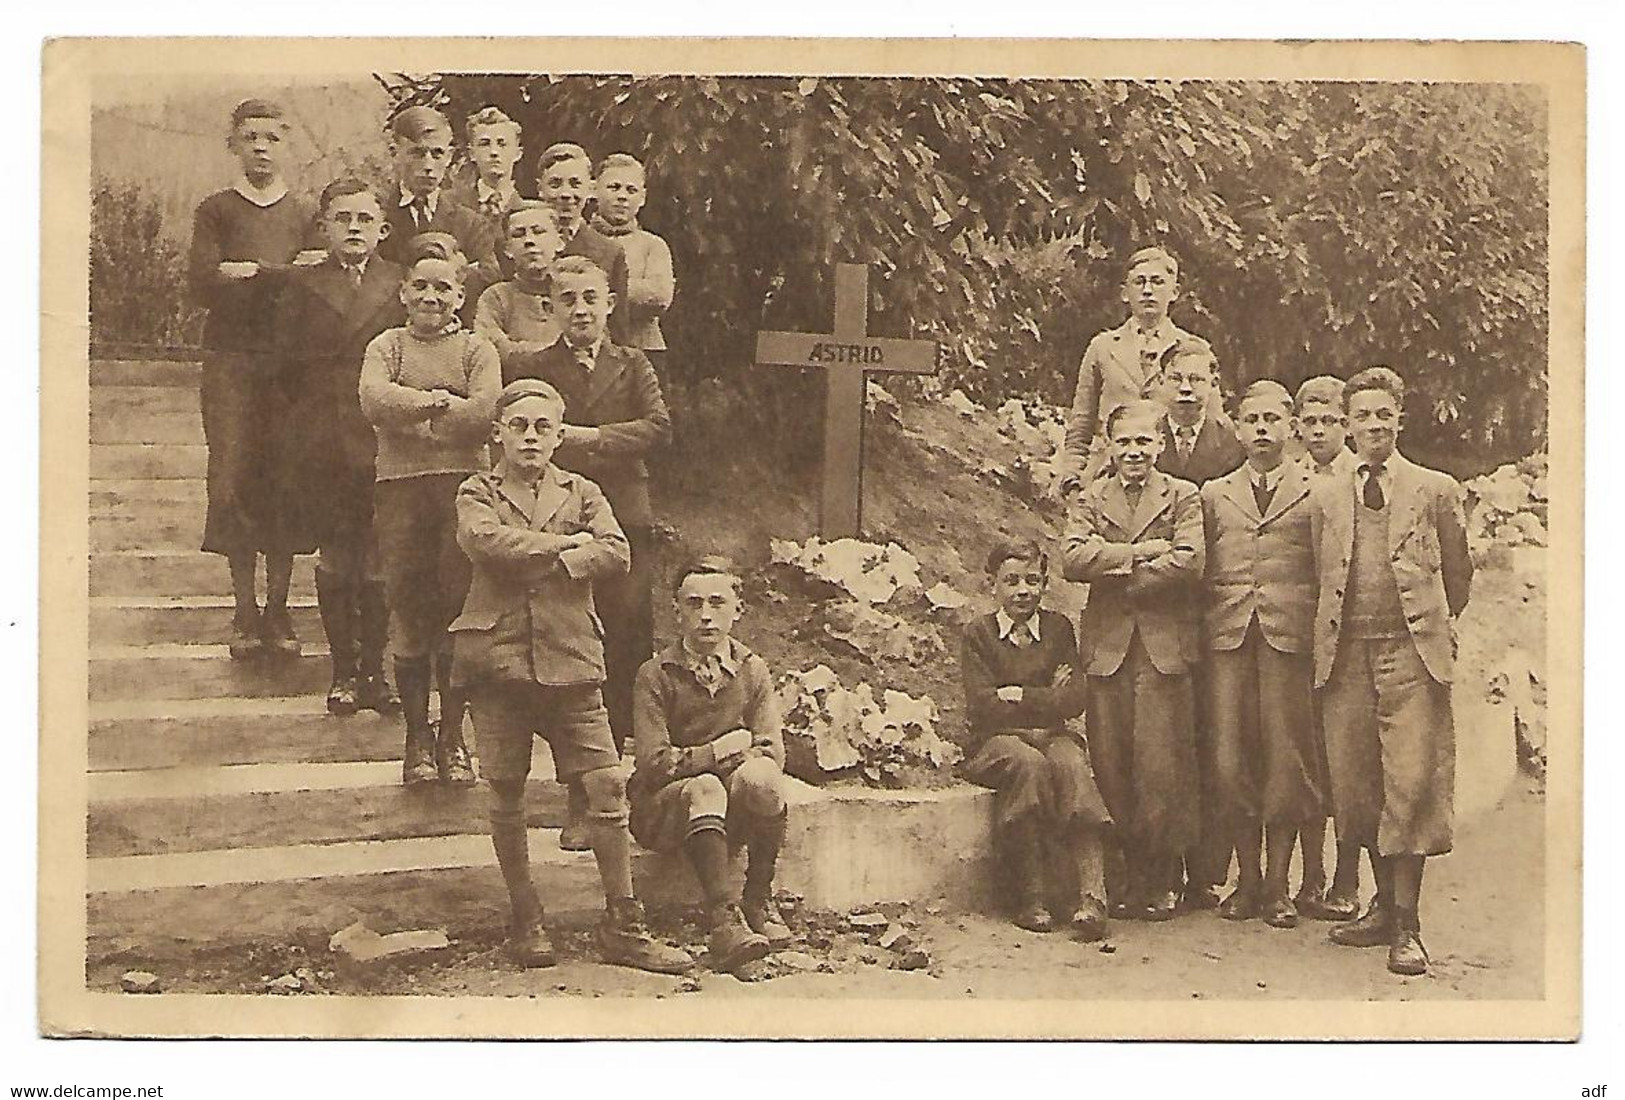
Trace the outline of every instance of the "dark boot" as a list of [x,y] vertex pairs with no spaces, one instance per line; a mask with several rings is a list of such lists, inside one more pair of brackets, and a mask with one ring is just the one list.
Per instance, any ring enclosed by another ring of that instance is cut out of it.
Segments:
[[1393,920],[1387,965],[1389,972],[1405,976],[1421,976],[1428,972],[1430,960],[1421,938],[1419,918],[1417,912],[1395,911]]
[[430,687],[429,661],[425,658],[398,658],[395,662],[395,674],[401,693],[406,736],[403,758],[403,783],[410,786],[435,781],[438,775],[434,760],[435,734],[428,720],[428,699]]
[[747,844],[747,864],[742,901],[743,916],[749,928],[767,939],[772,949],[777,950],[790,945],[792,934],[772,898],[772,884],[777,862],[785,837],[787,818],[784,813],[759,825]]
[[769,939],[763,934],[751,928],[738,905],[725,903],[712,909],[709,914],[708,963],[713,970],[724,973],[732,973],[749,963],[765,957],[772,949]]
[[318,568],[315,574],[319,612],[329,648],[332,671],[331,685],[326,700],[326,709],[333,715],[352,715],[357,709],[356,593],[354,587]]
[[1043,854],[1038,834],[1030,824],[1023,823],[1010,828],[1009,843],[1014,860],[1018,894],[1018,910],[1015,922],[1018,927],[1035,932],[1053,931],[1054,923],[1045,901],[1044,893]]
[[376,581],[368,581],[359,586],[358,595],[357,635],[359,652],[357,675],[357,707],[382,714],[393,713],[400,705],[385,676],[384,659],[387,648],[389,615],[384,585]]
[[260,613],[257,605],[250,604],[247,609],[240,608],[234,613],[231,636],[228,645],[229,656],[234,660],[247,660],[258,656],[262,651],[262,643]]
[[1392,909],[1382,896],[1378,895],[1373,900],[1365,914],[1353,921],[1333,926],[1327,937],[1339,945],[1355,947],[1369,947],[1388,946],[1393,939],[1394,923]]
[[442,782],[462,786],[473,785],[475,779],[465,739],[466,700],[463,692],[453,685],[453,666],[450,654],[441,654],[436,659],[435,665],[441,712],[436,741],[435,758],[438,775]]
[[651,935],[646,925],[642,905],[633,898],[609,899],[605,919],[597,928],[597,939],[605,962],[658,973],[677,974],[693,968],[694,960],[687,952],[660,942]]

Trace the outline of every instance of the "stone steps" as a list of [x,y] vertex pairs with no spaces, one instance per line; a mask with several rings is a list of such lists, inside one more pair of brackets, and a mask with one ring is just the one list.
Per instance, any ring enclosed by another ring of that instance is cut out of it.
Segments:
[[[225,558],[197,550],[202,532],[202,517],[199,513],[186,545],[157,548],[139,547],[93,552],[90,559],[89,578],[91,596],[139,597],[229,596],[232,590]],[[314,596],[314,556],[295,557],[290,591],[293,596]]]
[[195,392],[201,381],[201,364],[196,361],[164,359],[140,360],[108,359],[93,359],[90,364],[90,382],[93,390],[142,386],[187,388]]
[[325,643],[306,638],[302,656],[291,658],[260,657],[243,661],[232,661],[224,644],[92,645],[90,652],[89,696],[92,702],[116,699],[193,699],[217,697],[243,697],[325,695],[331,676]]
[[90,444],[170,444],[201,445],[204,440],[197,389],[157,386],[96,386],[90,390]]
[[[98,644],[125,645],[224,642],[230,635],[234,604],[229,595],[164,598],[152,596],[121,597],[103,596],[92,597],[90,603],[90,635]],[[319,613],[314,596],[290,597],[289,607],[294,628],[302,643],[318,643],[324,638]]]
[[89,450],[92,491],[100,480],[145,479],[203,479],[207,472],[207,448],[202,444],[101,443],[92,445]]
[[254,764],[333,763],[399,760],[402,749],[402,728],[399,716],[380,716],[367,710],[345,718],[327,715],[322,696],[311,695],[294,697],[127,700],[92,702],[88,742],[89,769],[96,771]]

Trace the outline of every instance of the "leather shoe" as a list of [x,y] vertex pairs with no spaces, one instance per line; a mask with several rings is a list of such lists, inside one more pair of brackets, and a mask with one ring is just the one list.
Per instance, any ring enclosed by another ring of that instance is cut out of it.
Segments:
[[1331,941],[1342,946],[1361,947],[1375,947],[1388,945],[1393,937],[1393,923],[1391,911],[1378,900],[1374,899],[1364,915],[1353,921],[1336,925],[1330,930],[1328,937]]
[[1096,942],[1105,939],[1107,927],[1107,915],[1105,906],[1092,896],[1086,898],[1072,916],[1069,923],[1073,937],[1083,942]]
[[1346,922],[1358,916],[1360,911],[1356,897],[1329,890],[1323,893],[1316,891],[1300,891],[1295,900],[1296,907],[1302,916],[1311,920]]
[[1181,900],[1181,906],[1188,911],[1204,911],[1216,909],[1221,905],[1219,886],[1207,884],[1186,883]]
[[1019,927],[1032,932],[1045,933],[1052,931],[1054,927],[1054,921],[1046,906],[1040,902],[1032,902],[1023,906],[1013,922]]
[[1239,886],[1219,904],[1218,913],[1221,918],[1232,921],[1246,921],[1259,915],[1259,888],[1255,885],[1244,885]]
[[1387,967],[1390,972],[1400,975],[1409,976],[1425,975],[1428,971],[1430,960],[1418,930],[1401,927],[1395,929],[1389,948]]
[[1172,920],[1178,913],[1178,896],[1172,889],[1150,897],[1140,912],[1140,919],[1153,922]]
[[1293,902],[1282,895],[1266,900],[1261,907],[1261,914],[1265,922],[1272,927],[1284,929],[1296,928],[1299,923],[1299,913]]
[[556,965],[557,959],[552,943],[540,921],[532,921],[515,930],[508,943],[508,953],[522,968],[544,968]]

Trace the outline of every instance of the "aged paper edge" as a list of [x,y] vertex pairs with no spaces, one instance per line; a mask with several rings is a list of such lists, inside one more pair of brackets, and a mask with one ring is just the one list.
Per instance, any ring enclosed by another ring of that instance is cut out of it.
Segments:
[[[810,39],[192,39],[56,39],[44,49],[42,233],[39,1017],[41,1032],[56,1036],[251,1037],[755,1037],[1280,1039],[1576,1039],[1580,1029],[1580,876],[1583,581],[1583,395],[1585,254],[1585,53],[1578,45],[1543,43]],[[1550,118],[1549,286],[1550,518],[1548,633],[1549,707],[1544,998],[1526,1001],[1282,1002],[1174,1001],[1050,1001],[774,1000],[771,1017],[758,1001],[340,997],[282,999],[224,995],[123,996],[85,989],[85,834],[88,667],[88,325],[89,121],[94,80],[157,73],[330,77],[374,70],[826,75],[1511,82],[1542,87]]]

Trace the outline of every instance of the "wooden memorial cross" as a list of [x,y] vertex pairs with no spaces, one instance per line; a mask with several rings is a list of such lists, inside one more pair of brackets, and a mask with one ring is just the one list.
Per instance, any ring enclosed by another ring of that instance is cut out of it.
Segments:
[[827,539],[860,536],[861,523],[863,426],[866,397],[865,376],[868,371],[931,374],[939,368],[939,346],[933,341],[871,337],[867,334],[868,272],[865,265],[837,264],[833,332],[825,334],[759,331],[755,364],[763,366],[817,367],[825,370],[826,396],[820,510],[820,534]]

